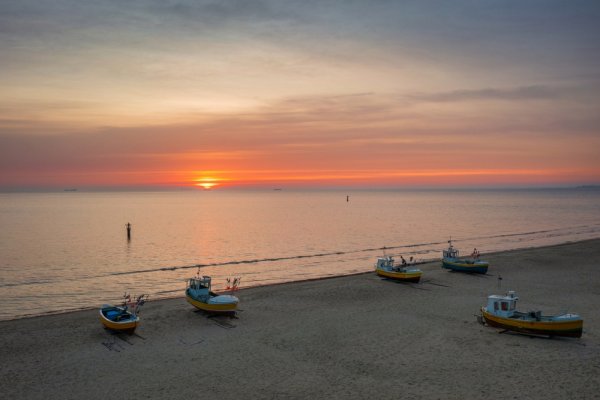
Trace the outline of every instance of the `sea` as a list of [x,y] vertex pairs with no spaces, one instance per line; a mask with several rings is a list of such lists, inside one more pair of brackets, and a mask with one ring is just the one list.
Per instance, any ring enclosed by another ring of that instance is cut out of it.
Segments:
[[[386,254],[421,261],[439,259],[449,240],[466,255],[476,247],[484,260],[486,253],[600,238],[600,189],[582,187],[556,189],[374,190],[220,190],[141,192],[97,192],[69,191],[50,193],[0,193],[0,320],[4,320],[97,307],[105,303],[119,303],[124,293],[149,295],[150,299],[183,297],[187,279],[199,273],[212,276],[214,290],[225,290],[228,279],[239,277],[241,288],[373,271],[376,257]],[[126,226],[131,223],[131,238],[127,238]]]

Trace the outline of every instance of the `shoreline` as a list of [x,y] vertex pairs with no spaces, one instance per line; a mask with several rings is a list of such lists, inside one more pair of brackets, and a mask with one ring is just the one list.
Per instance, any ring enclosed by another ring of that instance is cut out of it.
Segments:
[[[488,399],[492,397],[541,399],[594,398],[600,389],[600,317],[596,311],[600,300],[600,271],[600,239],[484,255],[490,263],[489,275],[470,275],[443,270],[436,261],[423,266],[422,283],[404,284],[379,278],[374,272],[240,289],[241,308],[236,318],[205,316],[180,298],[162,299],[146,303],[141,314],[141,325],[133,336],[111,333],[101,328],[96,309],[26,318],[0,322],[3,362],[0,366],[0,389],[7,398],[39,399],[86,398],[90,400],[111,397],[184,399],[201,394],[221,399],[266,398],[395,399],[399,397],[414,399]],[[507,333],[479,324],[474,316],[490,294],[502,293],[514,289],[520,298],[517,310],[540,309],[550,314],[566,309],[580,314],[585,320],[581,339],[560,338],[550,339]]]
[[[278,282],[274,283],[244,287],[237,290],[236,292],[240,292],[251,289],[267,287],[274,287],[298,283],[326,280],[352,276],[365,275],[374,272],[370,270],[368,271],[351,273],[332,276],[327,276],[303,279],[299,280]],[[557,244],[542,246],[531,246],[492,252],[483,254],[483,257],[496,255],[527,250],[547,249],[574,244],[584,244],[589,242],[600,241],[600,238],[595,238],[576,241],[569,241]],[[63,311],[50,311],[39,314],[35,314],[25,315],[9,319],[0,319],[0,324],[4,322],[60,315],[64,315],[92,310],[98,310],[100,306],[90,306],[81,308]],[[184,299],[184,294],[168,297],[161,297],[157,299],[148,300],[148,303],[151,303],[176,299]],[[416,265],[426,265],[438,262],[441,262],[442,257],[431,259],[426,259],[418,262]],[[215,293],[229,293],[226,291],[218,291]]]

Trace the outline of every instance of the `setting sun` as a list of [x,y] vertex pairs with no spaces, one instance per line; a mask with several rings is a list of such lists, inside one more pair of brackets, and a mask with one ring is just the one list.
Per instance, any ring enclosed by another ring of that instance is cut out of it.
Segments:
[[219,185],[220,180],[216,178],[208,177],[201,177],[203,178],[199,178],[195,179],[195,185],[207,190],[211,189]]

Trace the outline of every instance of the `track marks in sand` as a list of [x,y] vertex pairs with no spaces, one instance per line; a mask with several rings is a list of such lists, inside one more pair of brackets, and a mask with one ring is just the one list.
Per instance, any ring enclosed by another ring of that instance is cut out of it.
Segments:
[[231,329],[236,327],[237,325],[233,324],[230,320],[237,319],[238,319],[238,317],[234,315],[235,316],[209,316],[208,319],[215,323],[218,326],[225,329]]
[[135,333],[131,334],[116,332],[111,332],[107,331],[107,335],[101,343],[104,346],[110,351],[120,352],[126,350],[126,346],[124,346],[124,343],[130,346],[134,345],[136,340],[135,338],[143,340],[147,339]]
[[235,314],[226,315],[228,314],[223,315],[207,313],[201,310],[196,310],[195,313],[205,316],[207,320],[212,321],[216,325],[222,328],[227,329],[231,329],[237,326],[231,321],[239,319],[238,313],[244,310],[236,310]]

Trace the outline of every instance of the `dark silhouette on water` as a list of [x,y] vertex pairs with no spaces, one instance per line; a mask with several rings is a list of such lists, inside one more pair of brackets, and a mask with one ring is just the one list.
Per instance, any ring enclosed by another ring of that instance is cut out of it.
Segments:
[[127,235],[127,239],[130,240],[131,240],[131,224],[128,222],[126,225]]

